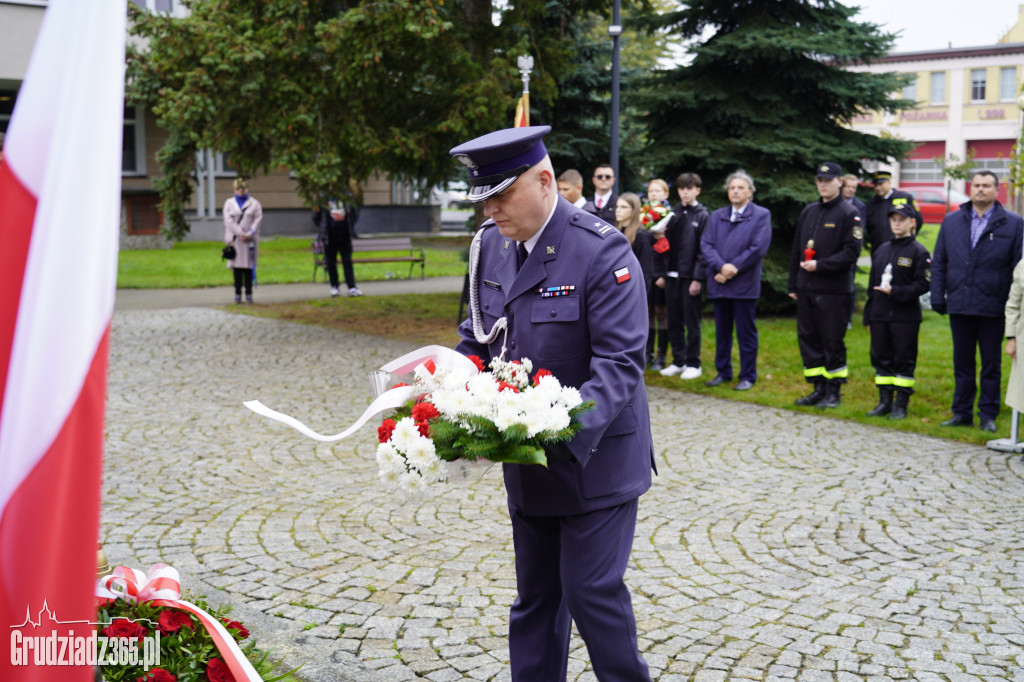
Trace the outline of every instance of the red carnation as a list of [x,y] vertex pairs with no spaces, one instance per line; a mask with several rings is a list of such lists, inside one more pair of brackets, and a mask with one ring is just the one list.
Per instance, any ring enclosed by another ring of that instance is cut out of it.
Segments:
[[426,421],[416,421],[415,423],[421,436],[429,438],[429,423]]
[[424,401],[415,404],[412,409],[411,414],[412,417],[415,422],[425,422],[433,418],[440,416],[439,412],[433,404],[429,402]]
[[160,613],[158,619],[158,629],[164,634],[171,634],[176,633],[183,627],[193,628],[193,622],[190,616],[186,613],[177,610],[167,609]]
[[484,363],[480,357],[474,354],[467,357],[475,364],[479,371],[484,371],[485,369]]
[[547,376],[553,376],[552,372],[543,368],[539,368],[534,376],[533,383],[534,386],[538,385],[541,378]]
[[395,420],[389,418],[384,420],[378,428],[378,434],[379,442],[383,443],[390,441],[391,437],[396,426]]
[[136,682],[177,682],[177,678],[168,671],[161,668],[150,668],[147,674],[136,678]]
[[499,391],[509,390],[517,394],[520,391],[515,386],[502,380],[499,384]]
[[404,382],[402,382],[397,384],[392,388],[404,387],[409,386],[409,384]]
[[436,369],[436,365],[434,361],[428,358],[428,359],[424,361],[423,365],[427,370],[430,374],[434,374]]
[[117,619],[101,631],[101,634],[109,638],[119,638],[136,639],[141,640],[148,635],[148,631],[146,627],[136,622],[130,621],[126,619]]
[[238,630],[238,636],[243,639],[249,637],[250,633],[244,625],[237,621],[222,618],[221,620],[226,628],[230,630]]
[[228,666],[221,658],[212,658],[208,663],[206,670],[206,677],[209,682],[235,682],[235,679]]

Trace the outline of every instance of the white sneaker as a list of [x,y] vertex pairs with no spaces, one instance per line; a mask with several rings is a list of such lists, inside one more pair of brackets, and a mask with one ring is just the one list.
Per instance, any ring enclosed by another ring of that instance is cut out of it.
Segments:
[[686,366],[682,366],[682,367],[671,364],[660,371],[660,375],[665,376],[673,376],[685,371],[687,368]]
[[679,377],[683,380],[690,380],[698,378],[702,375],[702,368],[698,367],[691,367],[687,366],[683,371]]
[[339,295],[340,291],[338,287],[331,287],[330,292],[331,297],[335,297]]
[[363,292],[357,287],[353,287],[348,290],[348,296],[353,297],[358,296],[362,296]]

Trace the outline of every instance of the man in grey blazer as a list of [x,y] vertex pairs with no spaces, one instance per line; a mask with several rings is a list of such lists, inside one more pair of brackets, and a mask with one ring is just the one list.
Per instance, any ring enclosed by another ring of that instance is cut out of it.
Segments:
[[649,681],[648,667],[639,653],[630,594],[623,580],[632,544],[640,495],[650,487],[654,464],[647,399],[643,380],[647,327],[645,290],[639,265],[625,236],[610,225],[561,198],[542,137],[551,131],[549,125],[496,131],[450,150],[470,170],[470,201],[483,201],[487,221],[478,233],[479,262],[471,267],[478,304],[460,328],[459,352],[479,355],[485,363],[504,352],[506,359],[530,358],[535,368],[549,369],[563,384],[574,386],[597,407],[582,416],[583,428],[571,441],[547,449],[548,466],[505,464],[504,473],[516,557],[517,597],[510,611],[509,638],[512,679],[524,682],[562,682],[566,677],[571,623],[575,621],[599,680]]

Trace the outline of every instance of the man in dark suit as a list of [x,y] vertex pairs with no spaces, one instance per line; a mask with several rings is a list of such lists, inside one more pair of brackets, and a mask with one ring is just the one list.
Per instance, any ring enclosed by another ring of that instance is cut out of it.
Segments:
[[[1001,396],[1001,348],[1004,331],[1004,313],[1012,282],[1013,271],[1020,259],[1024,242],[1024,220],[1017,214],[1005,209],[997,199],[998,178],[992,171],[980,170],[972,177],[970,188],[971,201],[944,217],[933,252],[931,271],[931,305],[936,312],[949,315],[953,349],[954,391],[952,402],[952,418],[942,423],[943,426],[972,426],[974,401],[980,389],[977,405],[981,430],[996,432],[995,420],[1000,410]],[[981,358],[980,378],[976,384],[976,352]]]
[[586,207],[589,211],[603,220],[613,225],[615,224],[615,210],[618,198],[614,191],[615,179],[614,169],[608,164],[602,164],[596,167],[592,180],[595,188],[595,194],[591,202],[592,206]]
[[573,206],[558,194],[553,169],[541,138],[550,131],[549,125],[496,131],[454,148],[450,153],[470,169],[470,201],[483,201],[488,221],[481,227],[471,248],[471,269],[476,298],[468,319],[460,325],[458,351],[488,359],[504,354],[507,360],[527,357],[597,405],[582,417],[583,429],[569,442],[547,448],[548,466],[505,464],[504,475],[514,542],[518,594],[510,610],[509,641],[512,679],[521,682],[560,682],[566,679],[571,624],[574,620],[585,643],[596,675],[600,680],[649,681],[648,666],[639,653],[630,595],[623,579],[631,550],[640,495],[650,487],[654,462],[644,375],[647,317],[646,293],[639,265],[625,236],[612,226]]

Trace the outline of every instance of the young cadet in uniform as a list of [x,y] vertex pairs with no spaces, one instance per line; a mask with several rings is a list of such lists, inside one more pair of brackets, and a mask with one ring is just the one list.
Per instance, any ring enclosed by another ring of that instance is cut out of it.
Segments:
[[853,287],[853,266],[860,254],[862,234],[859,212],[840,195],[842,169],[832,162],[821,164],[817,169],[816,184],[820,199],[804,208],[799,217],[792,250],[788,288],[790,297],[797,301],[797,332],[805,379],[813,385],[813,392],[794,401],[799,406],[837,407],[841,401],[841,385],[847,381],[848,371],[844,338],[847,327]]
[[864,311],[864,324],[870,328],[870,359],[876,373],[875,382],[879,391],[879,404],[866,414],[872,416],[889,415],[889,420],[906,418],[909,398],[914,392],[914,375],[918,350],[918,338],[922,317],[919,297],[930,289],[930,254],[915,238],[916,225],[914,208],[907,203],[893,207],[889,216],[893,239],[880,245],[873,253],[867,300]]
[[511,360],[527,357],[597,405],[581,417],[583,429],[569,442],[547,448],[548,466],[507,464],[503,467],[514,544],[518,594],[510,610],[509,641],[512,680],[519,682],[560,682],[566,679],[571,624],[574,620],[589,652],[596,677],[603,681],[649,681],[648,666],[639,653],[631,598],[623,579],[631,550],[640,495],[650,487],[654,460],[644,376],[647,327],[647,302],[640,267],[626,237],[613,226],[571,204],[558,194],[551,163],[541,138],[550,131],[549,125],[496,131],[451,149],[451,154],[470,169],[470,201],[483,201],[487,221],[479,230],[470,249],[471,294],[470,317],[460,325],[458,351],[479,356],[486,363],[500,354]]

